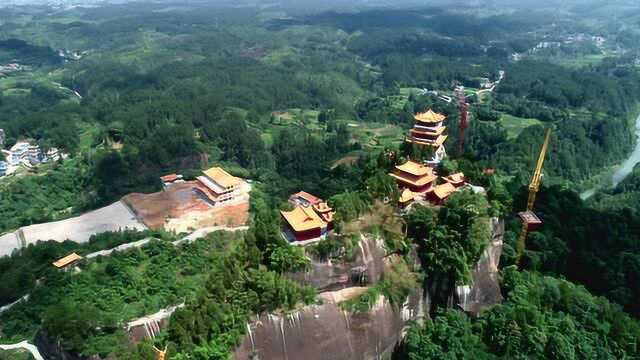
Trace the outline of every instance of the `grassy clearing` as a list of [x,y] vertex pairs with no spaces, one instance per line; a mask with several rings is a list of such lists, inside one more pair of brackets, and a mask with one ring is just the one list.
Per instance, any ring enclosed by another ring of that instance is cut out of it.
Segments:
[[508,136],[511,139],[515,138],[526,128],[530,126],[535,125],[542,124],[542,122],[536,119],[524,118],[517,117],[512,115],[503,113],[500,118],[499,123],[507,130]]
[[560,65],[572,68],[577,68],[584,67],[592,65],[597,65],[601,63],[603,59],[608,56],[605,54],[594,54],[573,58],[568,57],[566,58],[562,58],[556,62]]
[[362,144],[366,148],[374,149],[387,147],[399,144],[404,140],[405,131],[398,126],[389,124],[364,123],[357,127],[349,127],[354,140]]

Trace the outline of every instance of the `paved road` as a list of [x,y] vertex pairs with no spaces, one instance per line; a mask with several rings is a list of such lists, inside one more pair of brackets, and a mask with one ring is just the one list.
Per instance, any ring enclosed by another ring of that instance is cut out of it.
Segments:
[[8,310],[21,302],[26,301],[28,300],[30,295],[28,294],[26,295],[12,303],[4,306],[0,306],[0,314]]
[[84,257],[88,259],[93,258],[100,256],[108,256],[117,251],[122,251],[133,248],[138,248],[144,246],[154,238],[149,237],[135,242],[123,244],[111,249],[99,251],[87,255]]
[[210,233],[217,231],[228,231],[232,232],[239,231],[245,231],[250,228],[247,226],[234,227],[220,226],[214,226],[212,227],[208,227],[199,229],[179,240],[173,242],[174,245],[179,245],[185,242],[191,242],[200,238],[204,237]]
[[33,345],[26,341],[22,341],[22,342],[14,344],[2,345],[0,345],[0,349],[4,350],[25,349],[29,351],[33,356],[36,360],[44,360],[38,349],[35,345]]

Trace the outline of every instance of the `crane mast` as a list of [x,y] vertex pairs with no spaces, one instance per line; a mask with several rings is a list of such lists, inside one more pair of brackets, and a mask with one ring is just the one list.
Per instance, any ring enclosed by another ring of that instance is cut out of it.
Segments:
[[460,114],[459,124],[458,151],[461,157],[464,153],[465,132],[468,126],[469,114],[468,110],[470,105],[466,101],[466,95],[465,97],[464,87],[461,86],[456,89],[456,91],[458,98],[458,103]]
[[540,185],[542,177],[542,171],[549,145],[550,140],[551,130],[547,129],[545,134],[545,138],[538,158],[535,170],[528,188],[528,198],[526,210],[525,212],[520,214],[523,222],[517,245],[517,262],[519,263],[521,257],[524,252],[526,239],[529,229],[532,223],[540,224],[541,223],[533,212],[533,208]]

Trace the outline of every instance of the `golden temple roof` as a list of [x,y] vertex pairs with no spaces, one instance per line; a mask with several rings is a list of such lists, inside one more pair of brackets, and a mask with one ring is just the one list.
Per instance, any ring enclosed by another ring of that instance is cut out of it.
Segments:
[[430,109],[428,111],[421,113],[415,114],[414,118],[417,122],[428,123],[436,123],[444,121],[447,117],[442,114],[437,113]]
[[213,167],[203,172],[206,176],[214,181],[219,185],[223,187],[227,188],[239,185],[241,181],[240,179],[231,175],[222,168],[220,167]]
[[433,193],[441,200],[446,199],[447,197],[457,190],[452,184],[447,182],[447,183],[442,184],[435,187]]
[[294,231],[299,232],[305,231],[317,228],[321,228],[325,226],[325,223],[315,211],[309,207],[305,207],[297,206],[291,211],[281,211],[282,216],[293,229]]
[[412,136],[408,138],[407,139],[406,141],[420,145],[425,145],[429,146],[438,147],[442,146],[448,137],[448,135],[441,135],[434,141],[425,141],[418,138]]
[[460,172],[453,174],[443,178],[444,180],[453,184],[459,184],[465,181],[465,178],[464,173]]
[[399,197],[399,202],[403,204],[414,200],[417,195],[417,194],[408,189],[404,189],[401,194],[400,199]]
[[54,262],[53,263],[54,266],[59,269],[63,268],[73,263],[82,259],[82,257],[76,253],[72,253]]
[[433,169],[426,165],[412,160],[408,160],[408,161],[401,165],[396,165],[395,168],[400,171],[408,173],[415,176],[421,176],[433,174]]

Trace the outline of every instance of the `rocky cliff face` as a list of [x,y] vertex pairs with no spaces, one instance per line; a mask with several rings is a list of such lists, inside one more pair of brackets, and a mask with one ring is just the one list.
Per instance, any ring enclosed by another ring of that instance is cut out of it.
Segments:
[[[292,274],[293,278],[321,289],[343,289],[338,291],[325,291],[319,295],[324,301],[322,305],[308,306],[297,312],[285,316],[265,315],[246,325],[248,334],[233,355],[235,360],[292,360],[296,359],[311,360],[331,359],[340,360],[375,360],[389,357],[395,347],[402,338],[404,329],[408,321],[422,319],[428,315],[430,305],[428,293],[417,287],[400,309],[395,308],[382,296],[375,307],[364,313],[351,313],[342,309],[338,303],[360,295],[366,288],[358,287],[358,281],[352,276],[355,272],[365,274],[370,284],[380,280],[384,268],[385,256],[381,241],[364,238],[353,262],[337,263],[314,261],[312,269],[305,273]],[[451,294],[452,299],[456,299],[455,304],[463,310],[474,314],[501,301],[498,273],[498,268],[504,232],[504,223],[497,219],[491,219],[492,239],[483,256],[474,270],[471,284],[456,289],[456,294]]]
[[99,360],[98,356],[94,358],[85,357],[81,356],[81,355],[64,350],[59,342],[52,339],[43,329],[36,334],[34,341],[34,345],[36,346],[43,357],[48,360]]
[[275,360],[321,360],[328,359],[339,360],[378,359],[390,356],[401,337],[406,322],[424,316],[425,304],[421,289],[417,289],[400,309],[395,308],[382,296],[376,305],[366,313],[353,313],[343,310],[334,299],[350,299],[356,294],[350,294],[354,288],[348,288],[339,291],[323,293],[321,297],[326,300],[323,305],[309,306],[297,312],[283,316],[268,315],[260,317],[247,326],[248,334],[234,354],[234,359]]
[[499,282],[499,270],[498,268],[503,246],[503,239],[505,228],[504,221],[496,218],[491,219],[492,234],[492,238],[482,257],[472,272],[472,284],[456,287],[456,296],[458,300],[458,306],[464,311],[476,315],[485,309],[489,308],[502,301],[502,297]]
[[384,269],[384,263],[385,253],[382,239],[369,238],[362,236],[357,248],[355,250],[353,261],[343,261],[339,262],[328,259],[326,260],[313,257],[310,269],[306,271],[290,274],[290,278],[299,282],[305,284],[315,287],[319,291],[329,291],[342,289],[348,287],[375,283],[380,280]]

